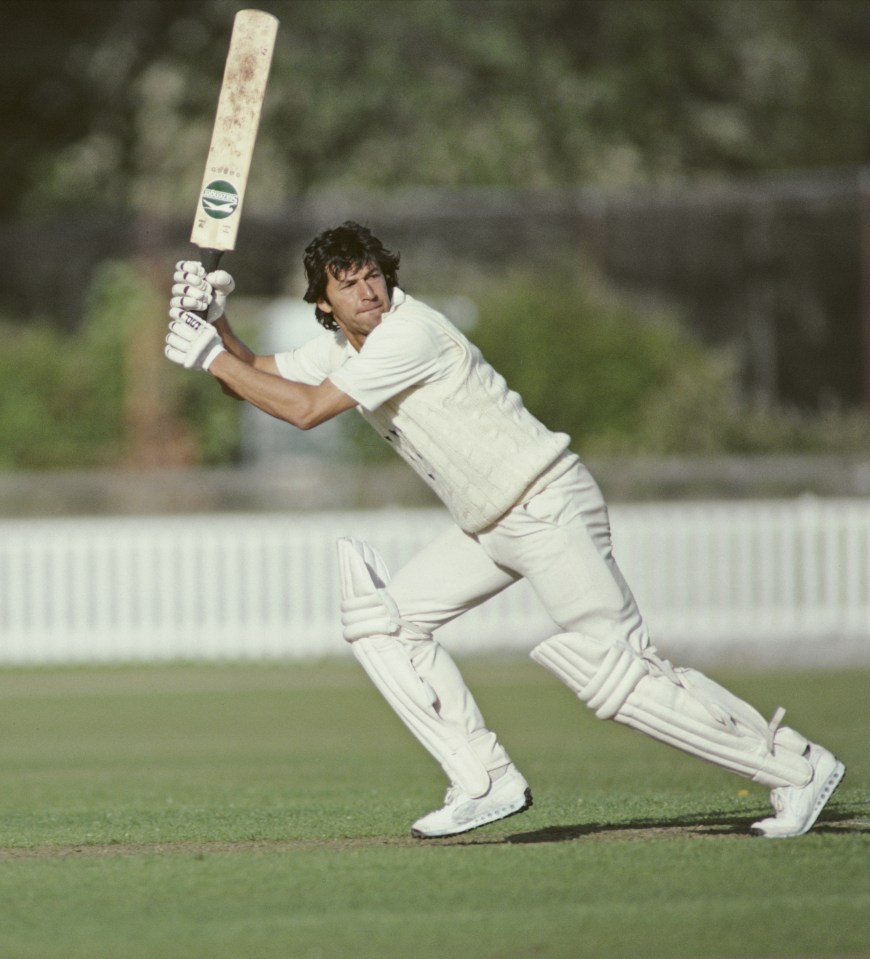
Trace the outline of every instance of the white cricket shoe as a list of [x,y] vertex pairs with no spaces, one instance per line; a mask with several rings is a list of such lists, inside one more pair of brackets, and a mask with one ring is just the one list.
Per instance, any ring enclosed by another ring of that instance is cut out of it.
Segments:
[[776,815],[756,822],[751,827],[752,833],[769,838],[789,838],[804,834],[813,826],[822,810],[845,775],[845,766],[831,752],[810,742],[807,757],[814,770],[813,778],[804,787],[778,787],[771,790],[771,799]]
[[515,767],[510,767],[501,777],[492,783],[489,791],[483,797],[473,798],[465,793],[455,784],[448,789],[443,807],[426,815],[412,825],[411,834],[416,838],[431,838],[452,835],[465,832],[524,811],[532,806],[532,794],[527,782]]

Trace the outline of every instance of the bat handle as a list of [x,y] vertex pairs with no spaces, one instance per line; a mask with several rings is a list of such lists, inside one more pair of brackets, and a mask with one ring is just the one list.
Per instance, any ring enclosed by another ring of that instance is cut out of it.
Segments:
[[200,248],[200,261],[208,274],[216,270],[219,264],[223,251],[210,248]]
[[[208,273],[214,272],[218,267],[223,251],[210,248],[199,248],[199,259],[207,274]],[[206,319],[207,315],[207,310],[193,312],[202,319]]]

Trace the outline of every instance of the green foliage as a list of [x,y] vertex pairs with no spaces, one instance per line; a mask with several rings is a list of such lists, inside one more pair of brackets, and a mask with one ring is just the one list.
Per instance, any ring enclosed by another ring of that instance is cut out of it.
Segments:
[[[870,6],[862,0],[619,0],[414,0],[261,0],[282,21],[245,209],[277,216],[303,195],[433,187],[618,187],[788,169],[826,168],[870,162],[865,105],[870,98],[866,51],[870,36]],[[198,188],[231,21],[242,0],[150,0],[138,3],[10,1],[5,23],[6,55],[0,63],[7,88],[30,90],[26,111],[13,96],[0,109],[6,135],[0,145],[7,187],[0,208],[8,216],[77,209],[95,213],[132,209],[167,218],[188,207]],[[479,331],[486,352],[549,425],[568,430],[586,452],[693,453],[867,449],[869,436],[862,416],[830,410],[814,417],[739,403],[734,358],[704,351],[670,319],[629,317],[625,307],[589,285],[566,294],[588,300],[589,317],[518,279],[517,296],[527,300],[517,325],[487,318]],[[94,285],[86,327],[73,339],[53,332],[47,319],[24,330],[3,326],[5,387],[0,400],[0,468],[115,464],[126,457],[138,420],[129,357],[141,328],[122,330],[121,308],[142,298],[130,318],[163,316],[164,305],[145,301],[152,293],[109,265]],[[175,438],[196,462],[223,463],[239,457],[239,407],[223,399],[211,381],[175,372],[160,385],[164,413],[185,436]],[[364,458],[378,458],[380,447],[347,417],[348,445]],[[485,313],[510,314],[512,304],[481,299]],[[534,315],[534,348],[523,335]]]
[[[95,354],[101,357],[104,400],[122,414],[114,423],[118,433],[115,439],[116,449],[129,451],[142,441],[135,432],[167,429],[166,443],[179,433],[186,438],[186,450],[179,455],[197,464],[223,463],[236,458],[239,448],[239,405],[226,399],[211,377],[171,367],[162,355],[163,339],[167,320],[165,290],[156,288],[140,264],[119,261],[105,264],[92,285],[80,347],[88,355]],[[140,406],[145,406],[144,418]]]
[[210,377],[174,373],[161,355],[166,302],[135,263],[108,262],[100,269],[88,293],[85,319],[78,333],[67,334],[44,322],[25,327],[4,323],[2,330],[5,348],[0,355],[0,379],[4,385],[0,398],[0,468],[51,469],[116,466],[125,461],[141,440],[136,431],[166,429],[169,443],[179,428],[190,433],[190,457],[199,462],[226,462],[236,454],[239,444],[238,407],[222,397]]
[[0,376],[4,385],[0,398],[0,466],[30,469],[101,465],[118,459],[122,446],[122,411],[117,342],[102,342],[99,349],[90,348],[97,339],[85,332],[80,338],[62,334],[44,322],[27,328],[7,324],[2,331],[5,347],[0,356]]
[[190,465],[215,466],[237,462],[241,454],[241,403],[227,398],[210,376],[188,374],[182,381],[180,371],[168,371],[175,379],[175,389],[171,392],[173,414],[190,430],[195,442]]
[[[862,0],[619,0],[420,0],[401,4],[391,0],[261,0],[282,21],[248,202],[249,211],[321,189],[475,185],[620,184],[725,173],[866,163],[870,158],[864,106],[870,97],[866,52],[870,34],[870,7]],[[1,115],[8,134],[0,148],[8,185],[0,205],[6,209],[160,207],[165,213],[189,204],[201,173],[232,16],[242,0],[156,0],[128,3],[10,0],[5,35],[8,54],[0,63],[7,88],[33,90],[26,111],[12,97]]]
[[817,413],[752,404],[743,399],[739,367],[732,353],[703,345],[671,313],[642,311],[604,285],[589,268],[572,263],[547,277],[518,273],[510,275],[496,287],[477,291],[481,319],[471,335],[486,357],[524,399],[529,409],[550,428],[570,434],[574,448],[584,456],[634,454],[813,453],[861,452],[870,447],[870,425],[863,414],[831,407]]
[[745,403],[730,410],[727,450],[739,453],[774,453],[778,452],[799,453],[856,454],[864,457],[870,447],[870,421],[863,410],[844,409],[837,405],[828,405],[817,412],[809,412],[790,407],[775,407]]
[[585,454],[700,450],[717,447],[728,378],[725,362],[701,346],[671,318],[663,315],[643,316],[604,287],[588,269],[576,265],[550,277],[510,276],[494,291],[480,296],[481,317],[472,337],[486,356],[524,398],[529,409],[550,428],[570,433],[576,448]]

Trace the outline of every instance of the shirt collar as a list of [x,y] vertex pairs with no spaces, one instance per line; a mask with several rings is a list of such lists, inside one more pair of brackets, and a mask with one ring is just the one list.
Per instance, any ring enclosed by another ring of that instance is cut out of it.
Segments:
[[384,315],[390,315],[400,306],[405,302],[406,295],[400,287],[397,286],[393,288],[390,307]]

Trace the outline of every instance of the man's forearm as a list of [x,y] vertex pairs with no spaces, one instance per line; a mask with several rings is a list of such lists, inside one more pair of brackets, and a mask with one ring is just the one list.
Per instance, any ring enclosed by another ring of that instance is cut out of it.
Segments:
[[[237,359],[248,366],[262,368],[264,358],[257,355],[237,336],[224,314],[214,324],[228,352]],[[220,377],[216,377],[224,394],[238,400],[243,401],[247,399]],[[266,367],[266,372],[271,372],[270,368]]]
[[283,420],[300,429],[307,430],[354,406],[356,402],[335,387],[328,379],[316,386],[299,383],[285,379],[269,367],[263,368],[259,361],[267,361],[272,358],[254,357],[254,363],[247,363],[228,350],[220,354],[210,366],[209,371],[221,384],[223,391],[246,401],[270,415]]
[[228,321],[225,315],[213,323],[220,335],[226,349],[236,358],[249,365],[253,365],[257,355],[235,334]]

